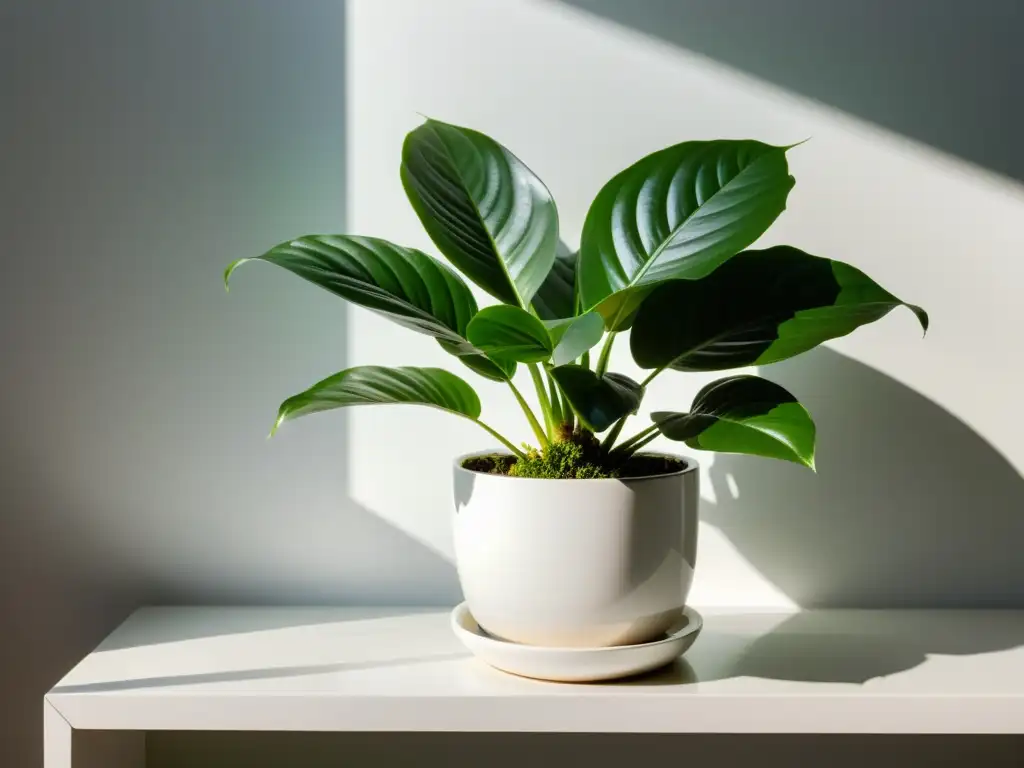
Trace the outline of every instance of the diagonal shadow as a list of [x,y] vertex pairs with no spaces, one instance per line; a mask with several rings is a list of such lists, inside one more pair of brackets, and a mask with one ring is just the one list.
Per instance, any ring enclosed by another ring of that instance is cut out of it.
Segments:
[[[306,606],[264,607],[257,605],[211,606],[181,607],[171,606],[155,609],[147,607],[139,609],[113,634],[107,637],[95,650],[101,652],[195,639],[244,634],[279,629],[342,623],[346,622],[406,615],[434,610],[430,607],[418,606],[413,607],[369,605],[361,606],[358,612],[341,611],[331,606]],[[357,602],[350,602],[345,607],[358,606]]]
[[[792,391],[812,412],[818,427],[818,474],[787,464],[734,455],[716,455],[709,473],[716,502],[702,501],[702,520],[720,529],[752,566],[803,608],[1024,608],[1024,562],[1019,548],[1024,536],[1024,479],[996,449],[960,420],[930,400],[884,374],[827,348],[765,368],[761,373]],[[857,614],[798,613],[746,647],[732,674],[814,681],[858,682],[912,668],[932,653],[966,655],[1009,649],[1024,644],[1024,621],[1012,614],[986,621],[986,632],[958,634],[943,626],[942,619],[903,610],[858,624]],[[716,637],[713,627],[700,642],[731,643],[729,637]]]
[[[698,646],[690,659],[697,680],[702,681],[740,677],[750,677],[805,682],[864,684],[871,680],[907,671],[922,665],[933,655],[968,656],[1008,650],[1024,645],[1024,617],[1017,612],[999,611],[956,616],[954,611],[844,611],[797,612],[751,643],[750,638],[711,628],[699,641],[707,644],[703,650],[715,649],[705,655]],[[717,663],[727,649],[728,663]]]
[[55,694],[96,693],[212,683],[248,681],[317,675],[358,670],[404,667],[466,658],[471,654],[467,651],[425,656],[368,661],[236,670],[218,672],[154,677],[74,685],[58,686],[51,691]]
[[709,472],[717,503],[703,505],[703,519],[722,530],[751,563],[801,607],[910,608],[1016,608],[1024,606],[1024,563],[1019,546],[1024,537],[1024,479],[997,450],[955,416],[911,389],[880,372],[824,347],[803,356],[764,368],[760,373],[790,390],[807,406],[818,426],[817,475],[796,466],[733,455],[717,455]]
[[1024,154],[1019,149],[1019,137],[1024,129],[1024,109],[1014,97],[1018,90],[1017,74],[1024,66],[1018,31],[1024,23],[1024,5],[1014,0],[991,0],[981,6],[949,0],[895,3],[890,0],[861,0],[857,3],[823,2],[819,0],[730,0],[726,3],[713,0],[559,0],[567,4],[744,71],[772,83],[1013,178],[1024,181]]

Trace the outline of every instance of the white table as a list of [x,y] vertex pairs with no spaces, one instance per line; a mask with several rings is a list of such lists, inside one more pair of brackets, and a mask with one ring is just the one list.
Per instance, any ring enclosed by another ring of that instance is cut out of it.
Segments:
[[791,614],[705,610],[705,630],[685,659],[659,673],[617,684],[568,685],[534,681],[500,673],[471,658],[450,632],[447,609],[361,608],[146,608],[135,613],[45,696],[45,768],[140,768],[145,762],[145,732],[161,730],[287,731],[483,731],[668,733],[954,733],[975,734],[1024,733],[1024,612],[942,611],[813,611]]

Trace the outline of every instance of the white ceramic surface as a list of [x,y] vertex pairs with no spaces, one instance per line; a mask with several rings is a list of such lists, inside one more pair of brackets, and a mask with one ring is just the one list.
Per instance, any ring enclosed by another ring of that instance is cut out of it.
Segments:
[[655,670],[677,659],[694,643],[703,625],[702,616],[695,610],[688,607],[663,637],[647,643],[593,648],[551,648],[513,643],[492,637],[481,629],[465,602],[455,608],[451,615],[452,628],[459,639],[474,655],[495,668],[520,676],[560,682],[589,682],[621,678]]
[[[544,685],[476,663],[451,628],[451,609],[387,607],[177,607],[141,608],[47,693],[47,733],[69,755],[72,730],[103,730],[103,742],[75,738],[75,768],[143,765],[112,760],[109,739],[122,735],[138,738],[144,731],[409,732],[547,733],[1024,734],[1024,610],[812,610],[786,613],[709,608],[701,610],[708,626],[680,663],[622,685]],[[104,746],[103,759],[90,762],[78,746]],[[46,762],[47,768],[67,768],[70,762]]]
[[698,463],[686,458],[684,470],[656,477],[585,480],[525,479],[474,472],[461,467],[466,457],[458,458],[454,470],[455,519],[454,528],[455,553],[461,586],[474,619],[492,636],[519,643],[550,647],[597,647],[643,643],[662,636],[681,616],[693,577],[697,545]]

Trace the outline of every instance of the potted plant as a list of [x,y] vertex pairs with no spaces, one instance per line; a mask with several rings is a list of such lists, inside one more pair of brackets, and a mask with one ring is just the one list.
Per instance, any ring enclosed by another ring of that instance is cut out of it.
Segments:
[[[303,415],[354,405],[415,403],[442,409],[478,423],[503,449],[459,458],[455,463],[455,546],[460,580],[474,619],[491,634],[514,642],[546,646],[607,646],[648,641],[664,632],[684,607],[695,561],[698,476],[694,460],[642,451],[659,434],[694,449],[749,454],[814,466],[815,427],[807,411],[782,387],[756,375],[728,375],[703,388],[684,411],[651,413],[649,424],[630,434],[623,429],[640,407],[645,388],[655,377],[690,371],[722,371],[784,360],[881,318],[902,302],[855,267],[785,246],[745,251],[783,211],[793,183],[784,148],[749,140],[688,141],[650,154],[608,181],[589,208],[576,254],[560,244],[556,204],[540,179],[504,146],[479,132],[429,119],[405,137],[400,178],[413,208],[441,255],[498,303],[481,309],[460,274],[424,252],[371,237],[340,235],[303,236],[227,267],[225,284],[238,266],[253,259],[273,264],[436,341],[473,374],[507,384],[531,430],[533,445],[506,437],[481,420],[481,401],[465,379],[442,368],[357,366],[342,371],[283,401],[274,426]],[[641,381],[607,370],[613,343],[627,333],[633,360],[648,373]],[[534,387],[533,404],[515,382],[521,371]],[[928,317],[921,308],[906,304],[926,330]]]

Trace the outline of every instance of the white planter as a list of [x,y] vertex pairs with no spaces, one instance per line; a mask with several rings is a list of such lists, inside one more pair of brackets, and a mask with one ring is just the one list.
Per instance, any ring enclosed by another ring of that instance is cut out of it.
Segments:
[[562,480],[519,478],[475,472],[462,467],[464,456],[454,466],[455,519],[454,536],[459,579],[472,616],[491,635],[515,642],[552,647],[599,647],[646,642],[659,637],[680,617],[691,585],[696,558],[699,480],[696,461],[684,458],[685,468],[669,475],[628,479]]

